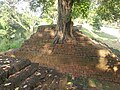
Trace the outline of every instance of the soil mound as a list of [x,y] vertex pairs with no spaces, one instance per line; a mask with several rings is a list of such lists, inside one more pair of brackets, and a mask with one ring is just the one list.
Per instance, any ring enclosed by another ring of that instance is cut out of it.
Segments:
[[[53,25],[48,25],[46,26],[40,26],[38,31],[31,36],[30,39],[29,39],[25,41],[20,49],[7,53],[5,54],[10,55],[15,55],[15,57],[32,60],[30,61],[35,62],[42,64],[40,65],[45,65],[51,68],[54,68],[61,71],[61,72],[73,74],[74,76],[87,75],[87,76],[96,75],[96,73],[98,73],[102,75],[101,71],[106,71],[114,72],[114,70],[117,74],[119,72],[118,63],[119,58],[114,54],[111,51],[107,46],[101,43],[91,39],[86,36],[79,31],[75,29],[74,31],[73,29],[73,34],[76,40],[76,42],[75,43],[71,42],[66,42],[63,44],[56,44],[54,48],[52,45],[53,39],[55,35],[56,32],[55,27],[57,26]],[[117,67],[116,72],[114,69],[115,65]]]

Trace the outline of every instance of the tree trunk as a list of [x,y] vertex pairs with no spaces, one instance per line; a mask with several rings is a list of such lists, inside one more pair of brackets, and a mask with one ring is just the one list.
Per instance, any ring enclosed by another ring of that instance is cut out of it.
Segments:
[[72,32],[73,22],[71,20],[71,14],[73,2],[73,0],[58,0],[58,18],[57,27],[57,31],[56,35],[54,39],[54,43],[53,41],[54,44],[58,43],[62,43],[66,40],[74,38],[73,37]]

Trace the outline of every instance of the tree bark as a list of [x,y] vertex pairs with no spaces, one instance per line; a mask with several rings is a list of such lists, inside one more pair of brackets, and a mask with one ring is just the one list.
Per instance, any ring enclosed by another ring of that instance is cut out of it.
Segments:
[[73,0],[58,0],[58,18],[57,27],[57,31],[56,35],[54,39],[54,43],[53,41],[54,44],[58,43],[62,43],[66,40],[74,38],[73,37],[72,32],[73,22],[71,20],[71,13],[73,4]]

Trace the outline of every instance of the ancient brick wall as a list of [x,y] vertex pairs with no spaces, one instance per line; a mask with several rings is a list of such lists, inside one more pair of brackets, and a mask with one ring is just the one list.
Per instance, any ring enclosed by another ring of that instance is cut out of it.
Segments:
[[65,76],[57,71],[53,69],[42,66],[41,66],[37,63],[31,63],[29,60],[23,59],[14,58],[1,55],[0,56],[0,90],[64,90],[66,88],[67,80]]

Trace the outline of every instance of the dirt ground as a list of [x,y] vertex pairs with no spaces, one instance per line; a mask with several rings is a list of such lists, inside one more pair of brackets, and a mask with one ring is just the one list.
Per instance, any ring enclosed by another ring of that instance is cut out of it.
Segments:
[[[99,42],[95,41],[90,38],[89,38],[80,32],[76,31],[77,32],[73,32],[75,37],[76,41],[75,43],[71,42],[66,42],[63,44],[57,44],[54,48],[52,45],[53,39],[55,35],[55,26],[41,26],[38,31],[29,38],[31,39],[26,40],[20,49],[10,52],[4,53],[7,55],[13,55],[18,58],[28,59],[32,61],[32,62],[36,62],[42,65],[44,65],[48,67],[56,69],[65,74],[71,74],[75,77],[80,77],[82,76],[86,78],[87,76],[87,81],[84,82],[89,82],[89,84],[88,84],[91,89],[86,89],[86,87],[83,83],[84,80],[80,81],[83,82],[81,87],[85,88],[80,90],[114,90],[120,90],[120,79],[118,76],[114,75],[114,72],[111,72],[113,70],[110,70],[110,72],[106,72],[107,71],[109,66],[107,64],[109,60],[113,61],[113,62],[117,60],[117,59],[116,55],[112,53],[110,49],[106,46],[102,44]],[[111,63],[109,64],[114,66],[114,63],[109,62]],[[97,80],[99,81],[94,81],[93,79]],[[79,90],[81,89],[77,89],[75,90]],[[73,83],[75,80],[74,78]]]

